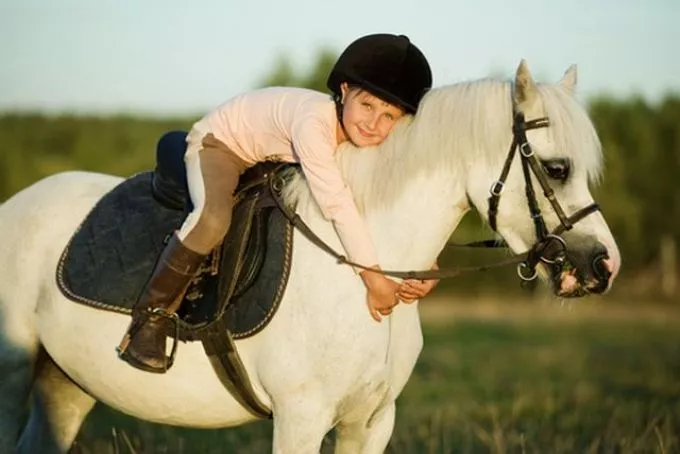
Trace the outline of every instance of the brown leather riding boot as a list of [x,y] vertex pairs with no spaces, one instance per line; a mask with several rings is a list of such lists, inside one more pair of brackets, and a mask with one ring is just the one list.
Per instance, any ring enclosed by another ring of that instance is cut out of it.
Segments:
[[155,373],[165,373],[172,365],[166,355],[166,340],[167,330],[172,322],[170,318],[177,310],[190,283],[206,256],[185,248],[175,233],[170,240],[162,253],[150,279],[145,286],[133,310],[131,323],[118,348],[119,357],[138,369]]

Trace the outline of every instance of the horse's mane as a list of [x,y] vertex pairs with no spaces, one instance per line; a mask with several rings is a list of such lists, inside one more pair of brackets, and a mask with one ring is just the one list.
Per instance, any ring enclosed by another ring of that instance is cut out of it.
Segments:
[[[454,176],[465,171],[465,164],[470,159],[483,160],[485,165],[497,167],[499,172],[511,141],[512,115],[511,82],[491,79],[484,79],[432,89],[423,99],[416,117],[405,116],[393,129],[390,135],[380,146],[360,149],[348,143],[342,144],[337,153],[339,165],[361,211],[367,212],[393,203],[410,180],[423,172],[434,172],[442,168],[452,169]],[[551,85],[539,84],[539,92],[551,123],[548,132],[562,156],[572,157],[574,168],[584,168],[590,179],[595,181],[599,176],[601,161],[600,143],[593,126],[584,109],[559,84]],[[303,204],[311,202],[309,190],[301,177],[289,184],[286,196]]]

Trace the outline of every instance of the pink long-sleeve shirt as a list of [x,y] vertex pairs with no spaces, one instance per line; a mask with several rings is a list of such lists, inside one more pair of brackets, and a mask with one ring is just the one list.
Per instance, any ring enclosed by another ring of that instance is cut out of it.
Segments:
[[344,181],[335,158],[337,146],[337,117],[335,104],[328,95],[307,89],[283,87],[271,87],[250,92],[238,96],[224,103],[195,123],[187,139],[188,145],[187,154],[200,151],[202,137],[210,132],[250,166],[274,156],[284,161],[300,163],[309,185],[312,194],[326,219],[332,221],[347,255],[350,260],[368,266],[378,264],[377,255],[364,220],[358,211],[352,193]]

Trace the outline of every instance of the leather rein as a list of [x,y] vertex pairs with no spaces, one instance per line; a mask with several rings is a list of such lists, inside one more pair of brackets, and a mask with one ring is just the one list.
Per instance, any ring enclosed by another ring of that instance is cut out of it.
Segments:
[[[515,112],[513,120],[513,139],[499,178],[491,187],[488,202],[488,216],[489,224],[493,230],[497,232],[497,217],[500,198],[514,158],[519,151],[525,183],[525,191],[530,215],[534,222],[537,241],[529,250],[506,260],[479,266],[457,267],[414,271],[378,270],[349,260],[318,237],[300,217],[286,206],[282,198],[282,191],[285,181],[281,178],[275,178],[277,171],[270,172],[267,176],[272,197],[281,213],[304,235],[314,244],[336,259],[338,263],[400,279],[434,280],[457,277],[461,275],[516,264],[519,277],[524,281],[533,281],[537,276],[536,267],[540,261],[549,264],[563,263],[566,257],[566,244],[560,235],[572,228],[574,224],[601,208],[595,203],[590,204],[568,217],[557,200],[541,164],[533,152],[526,136],[526,131],[550,126],[549,118],[544,117],[526,121],[523,113]],[[539,207],[530,173],[533,173],[561,223],[550,233]],[[459,245],[466,247],[507,247],[504,241],[486,240]]]

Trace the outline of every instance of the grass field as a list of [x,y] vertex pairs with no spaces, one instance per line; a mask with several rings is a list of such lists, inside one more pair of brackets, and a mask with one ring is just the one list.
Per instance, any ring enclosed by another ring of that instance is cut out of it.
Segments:
[[[680,453],[680,307],[664,306],[602,304],[589,302],[561,306],[556,303],[523,303],[498,305],[491,302],[452,302],[433,299],[421,304],[425,341],[425,347],[414,374],[398,402],[397,424],[387,453],[400,454],[485,453]],[[271,425],[267,421],[236,429],[210,431],[180,429],[143,423],[99,406],[87,420],[73,451],[79,453],[270,453]],[[324,452],[332,452],[332,434],[324,444]]]

